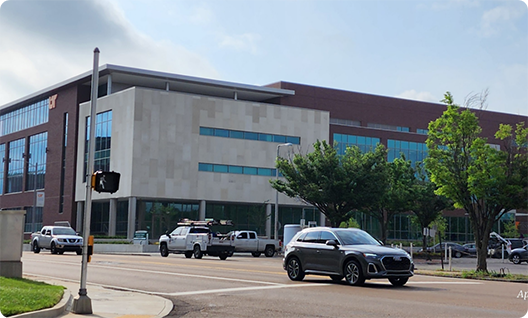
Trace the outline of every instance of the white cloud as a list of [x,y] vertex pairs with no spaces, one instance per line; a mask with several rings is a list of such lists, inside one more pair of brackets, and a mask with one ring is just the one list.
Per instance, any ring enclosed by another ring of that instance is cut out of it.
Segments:
[[480,24],[479,35],[486,37],[492,36],[499,33],[502,29],[507,28],[514,28],[512,23],[523,15],[523,11],[519,9],[517,5],[510,5],[508,6],[499,6],[487,11],[483,13]]
[[427,102],[433,102],[438,103],[439,99],[429,92],[417,92],[416,90],[412,89],[410,90],[404,91],[404,92],[396,96],[396,97],[401,98],[415,100]]
[[254,54],[258,52],[257,46],[257,42],[261,39],[260,35],[252,33],[246,33],[239,35],[220,35],[219,38],[220,38],[219,43],[220,47],[234,49],[238,51],[248,51]]
[[[100,49],[100,66],[107,63],[212,78],[218,78],[218,73],[208,60],[178,44],[164,41],[157,41],[137,31],[127,20],[118,7],[99,1],[50,1],[7,1],[3,3],[0,12],[0,33],[2,37],[0,44],[0,105],[4,104],[82,73],[91,70],[93,62],[93,51],[96,46]],[[60,19],[49,18],[59,16]]]

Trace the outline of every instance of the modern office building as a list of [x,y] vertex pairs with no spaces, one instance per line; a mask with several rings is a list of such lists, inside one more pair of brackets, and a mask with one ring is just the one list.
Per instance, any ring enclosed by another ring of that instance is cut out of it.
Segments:
[[[135,230],[147,230],[154,239],[182,219],[232,219],[236,228],[257,230],[261,235],[273,236],[274,232],[276,193],[269,184],[269,179],[275,177],[275,157],[309,152],[316,139],[336,142],[341,153],[349,145],[357,145],[366,152],[380,142],[389,148],[389,161],[403,153],[413,161],[421,161],[427,154],[425,143],[428,123],[440,116],[445,109],[443,105],[281,82],[265,86],[247,85],[104,64],[99,71],[99,90],[95,135],[95,169],[121,172],[120,189],[113,194],[92,192],[91,234],[132,237]],[[68,221],[81,232],[86,192],[87,158],[87,140],[89,135],[91,71],[23,98],[0,107],[0,156],[4,159],[0,174],[0,209],[26,209],[26,232],[57,221]],[[301,201],[279,194],[278,199],[279,207],[279,235],[283,224],[298,223],[302,219],[321,225],[325,223],[324,216],[315,209]],[[492,137],[500,123],[528,122],[526,117],[479,110],[478,115],[489,142],[500,146]],[[444,214],[448,219],[450,240],[469,241],[467,218],[459,211],[451,211]],[[419,235],[419,229],[413,229],[407,214],[394,217],[390,234],[391,238],[408,239]],[[358,214],[357,218],[364,227],[376,233],[378,225],[365,215]],[[508,216],[524,222],[528,217],[513,210]]]
[[[295,95],[279,97],[277,102],[281,104],[327,111],[330,113],[330,142],[337,143],[339,152],[343,154],[347,146],[356,145],[366,152],[381,142],[387,149],[389,162],[399,157],[401,152],[414,163],[423,161],[427,154],[426,142],[428,130],[428,124],[442,115],[446,108],[444,104],[422,102],[367,94],[284,82],[279,82],[268,86],[295,91]],[[486,137],[491,146],[500,149],[503,142],[494,138],[500,124],[508,124],[514,126],[523,121],[528,128],[528,117],[483,110],[475,110],[482,130],[482,136]],[[462,210],[444,212],[448,227],[448,239],[455,241],[472,241],[473,237],[468,218]],[[421,236],[421,229],[413,227],[407,213],[394,216],[388,238],[399,239],[413,239]],[[521,233],[528,234],[528,214],[524,211],[510,211],[496,224],[495,231],[499,231],[504,222],[511,220],[519,221]],[[357,213],[356,218],[363,228],[373,233],[379,233],[379,226],[376,221],[364,214]]]

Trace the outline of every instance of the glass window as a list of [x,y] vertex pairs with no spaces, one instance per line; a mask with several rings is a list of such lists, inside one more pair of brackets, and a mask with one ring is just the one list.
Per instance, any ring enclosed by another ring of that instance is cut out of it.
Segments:
[[312,232],[308,232],[306,236],[304,237],[303,242],[312,243],[317,243],[321,232],[319,231],[310,231]]
[[214,134],[215,136],[224,137],[229,137],[229,131],[224,129],[214,129]]
[[326,231],[322,231],[321,234],[319,241],[324,244],[329,240],[336,240],[336,237],[330,232]]
[[46,167],[46,153],[48,133],[46,132],[36,135],[30,136],[29,143],[30,143],[28,169],[27,167],[26,190],[34,190],[36,185],[36,189],[43,189],[44,187]]
[[213,172],[228,172],[228,166],[226,165],[219,165],[215,164],[214,166],[213,164]]
[[23,179],[25,159],[24,160],[25,144],[25,139],[23,138],[13,141],[9,142],[9,146],[7,178],[7,186],[6,193],[21,192],[23,188]]
[[230,131],[230,137],[233,138],[240,139],[244,139],[244,132],[240,131]]
[[243,172],[243,167],[241,166],[229,166],[229,173],[242,174]]
[[4,166],[5,154],[5,148],[6,144],[4,143],[5,144],[0,144],[0,194],[3,194],[4,178],[4,170],[5,164]]
[[284,143],[286,142],[286,136],[277,135],[273,135],[273,142]]
[[265,141],[272,142],[273,140],[273,136],[269,134],[267,134],[259,133],[259,140],[261,141]]
[[49,99],[45,99],[30,105],[9,112],[0,116],[0,135],[2,136],[22,130],[48,122],[49,116]]
[[258,175],[269,176],[273,175],[271,173],[271,169],[267,168],[258,168]]
[[212,172],[213,170],[213,165],[211,164],[203,163],[199,163],[199,171],[208,171]]
[[[93,171],[101,170],[104,171],[110,171],[110,157],[112,122],[112,111],[110,110],[96,115],[95,134],[95,141],[94,164]],[[90,131],[90,117],[86,117],[85,158],[84,168],[86,174],[86,169],[88,158]]]
[[297,137],[287,136],[286,139],[287,142],[294,144],[300,145],[300,137]]
[[258,135],[257,133],[249,132],[245,132],[244,134],[244,138],[250,140],[258,140]]
[[253,175],[257,175],[257,168],[251,167],[244,167],[244,174]]
[[205,127],[200,127],[200,135],[214,135],[214,129]]

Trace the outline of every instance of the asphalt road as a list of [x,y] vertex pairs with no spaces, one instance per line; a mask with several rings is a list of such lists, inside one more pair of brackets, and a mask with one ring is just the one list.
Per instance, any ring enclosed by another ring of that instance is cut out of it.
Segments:
[[[117,255],[95,254],[88,268],[88,296],[90,292],[90,284],[98,284],[106,287],[154,294],[171,299],[176,306],[169,317],[376,317],[523,317],[528,311],[528,298],[524,300],[524,293],[528,293],[528,285],[519,283],[467,280],[416,275],[402,288],[393,287],[387,280],[370,280],[362,287],[348,286],[344,281],[335,283],[325,276],[307,276],[303,282],[291,282],[282,268],[281,257],[265,258],[254,258],[248,255],[235,256],[223,262],[216,257],[205,257],[201,260],[187,259],[182,255],[174,255],[164,258],[156,254],[138,255]],[[79,282],[81,257],[71,253],[63,255],[52,255],[46,252],[38,254],[23,252],[23,275],[60,278]]]

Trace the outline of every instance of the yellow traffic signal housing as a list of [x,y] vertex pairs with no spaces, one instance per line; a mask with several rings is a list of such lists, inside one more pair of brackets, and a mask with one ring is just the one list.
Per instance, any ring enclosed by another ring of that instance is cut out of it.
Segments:
[[119,190],[120,173],[115,172],[111,171],[112,172],[106,171],[100,171],[100,170],[93,173],[92,178],[92,189],[98,192],[104,192],[113,193]]
[[87,255],[88,257],[87,262],[90,262],[91,260],[91,255],[93,255],[94,235],[90,235],[88,238],[88,248]]

